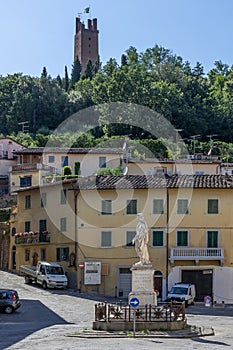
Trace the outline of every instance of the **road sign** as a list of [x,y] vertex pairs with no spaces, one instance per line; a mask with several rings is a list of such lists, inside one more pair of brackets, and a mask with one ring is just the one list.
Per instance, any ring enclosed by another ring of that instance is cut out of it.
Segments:
[[130,306],[133,307],[137,307],[139,304],[140,303],[138,298],[134,297],[130,299]]

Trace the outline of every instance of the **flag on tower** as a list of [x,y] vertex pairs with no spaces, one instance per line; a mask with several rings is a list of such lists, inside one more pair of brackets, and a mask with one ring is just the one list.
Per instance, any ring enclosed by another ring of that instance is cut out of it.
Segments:
[[84,13],[89,13],[90,11],[90,7],[88,7],[84,9]]

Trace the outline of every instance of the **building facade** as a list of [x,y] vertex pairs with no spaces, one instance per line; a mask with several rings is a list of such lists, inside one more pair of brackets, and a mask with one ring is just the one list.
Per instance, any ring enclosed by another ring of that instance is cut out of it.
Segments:
[[[225,175],[175,175],[168,177],[130,175],[117,177],[113,176],[88,177],[80,179],[76,182],[56,184],[20,190],[18,194],[18,213],[11,225],[11,259],[10,266],[17,270],[21,264],[31,264],[42,259],[61,261],[71,278],[76,276],[78,288],[88,292],[93,292],[113,296],[126,297],[131,289],[131,268],[138,258],[132,243],[137,222],[137,213],[142,212],[148,225],[150,237],[149,248],[150,259],[155,271],[154,278],[154,287],[159,291],[161,299],[166,299],[167,292],[175,282],[182,282],[196,283],[197,293],[197,300],[203,301],[204,295],[211,295],[216,302],[232,303],[233,299],[232,283],[233,277],[233,252],[232,248],[233,236],[233,221],[231,213],[233,189],[233,177]],[[39,237],[33,237],[36,230]],[[75,260],[75,267],[71,264]]]
[[15,152],[15,154],[18,158],[17,163],[11,167],[9,172],[10,180],[10,191],[11,193],[20,189],[20,188],[46,184],[46,183],[51,182],[54,175],[62,175],[64,166],[70,166],[73,175],[75,175],[76,170],[75,169],[78,165],[78,175],[83,176],[89,176],[95,174],[99,169],[103,169],[107,167],[113,168],[120,164],[121,151],[120,149],[102,148],[70,148],[48,147],[46,148],[40,147],[28,148]]

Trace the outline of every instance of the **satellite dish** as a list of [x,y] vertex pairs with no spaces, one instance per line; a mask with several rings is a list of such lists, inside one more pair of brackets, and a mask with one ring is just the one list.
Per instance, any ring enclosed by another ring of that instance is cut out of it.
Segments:
[[123,174],[124,176],[127,175],[128,171],[128,167],[125,167],[123,171]]

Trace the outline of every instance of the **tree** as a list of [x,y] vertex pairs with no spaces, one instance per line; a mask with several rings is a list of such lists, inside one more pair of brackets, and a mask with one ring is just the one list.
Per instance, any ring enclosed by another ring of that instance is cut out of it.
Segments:
[[69,78],[68,73],[67,66],[65,66],[65,71],[64,84],[64,88],[66,92],[68,92],[70,83],[69,82]]
[[47,74],[48,76],[47,71],[47,70],[45,66],[44,66],[42,71],[41,78],[47,78]]
[[94,73],[94,68],[91,60],[88,60],[86,67],[86,68],[82,77],[83,79],[87,79],[90,78],[88,79],[92,80]]
[[70,85],[71,88],[74,88],[74,85],[80,80],[82,67],[81,68],[81,64],[78,57],[77,57],[73,64],[72,69]]

